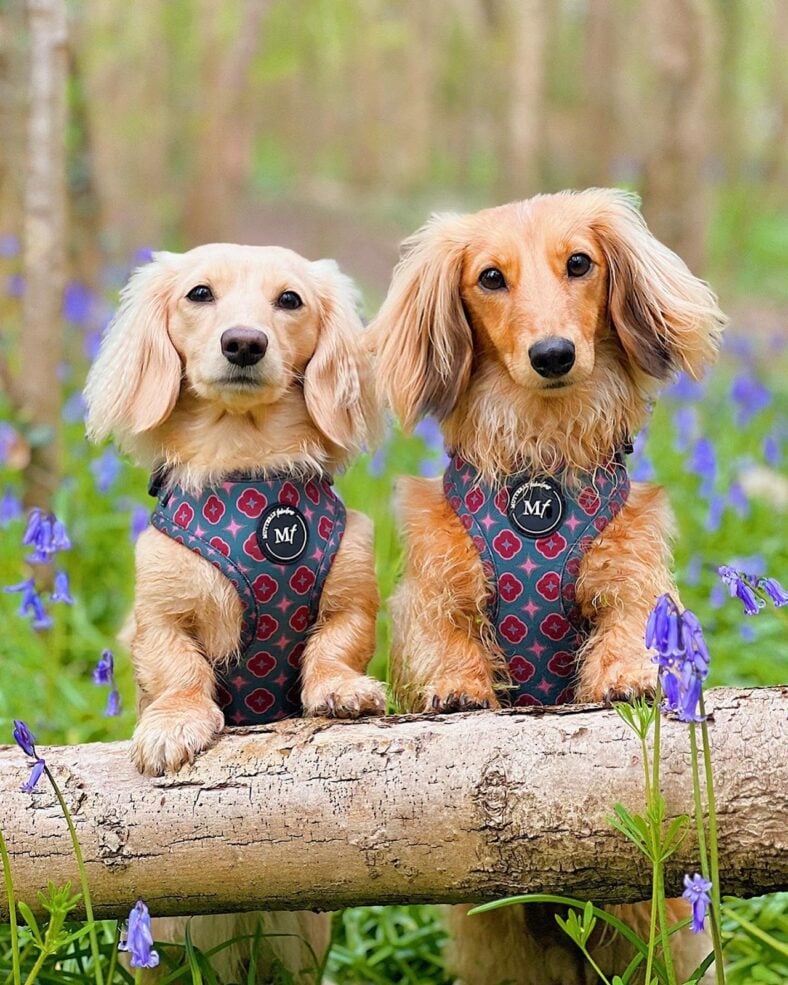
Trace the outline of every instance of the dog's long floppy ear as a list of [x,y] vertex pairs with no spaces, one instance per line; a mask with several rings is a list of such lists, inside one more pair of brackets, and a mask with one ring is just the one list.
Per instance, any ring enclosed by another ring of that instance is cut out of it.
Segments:
[[598,238],[609,268],[609,313],[612,324],[629,359],[647,374],[659,380],[665,380],[681,369],[696,379],[702,375],[704,368],[716,360],[726,319],[718,306],[716,297],[707,284],[693,275],[681,258],[653,236],[639,211],[637,196],[614,189],[593,189],[580,195],[587,195],[592,206],[591,225]]
[[147,431],[162,423],[170,414],[178,397],[182,373],[181,360],[169,337],[167,322],[167,299],[173,273],[172,254],[158,253],[150,263],[136,270],[121,293],[119,309],[106,331],[99,353],[90,370],[85,389],[87,408],[87,432],[90,439],[98,441],[113,433],[120,439]]
[[371,373],[371,361],[362,339],[363,325],[359,312],[359,295],[353,281],[341,272],[334,260],[318,260],[311,265],[319,284],[321,315],[320,332],[316,349],[304,371],[304,394],[308,412],[319,429],[329,440],[350,454],[356,453],[371,442],[377,433],[377,412]]
[[372,338],[377,357],[376,373],[379,387],[404,427],[410,430],[421,417],[430,414],[442,420],[452,411],[470,376],[473,351],[472,333],[461,300],[461,279],[465,244],[462,215],[436,215],[403,244],[403,255],[394,272],[388,295],[372,326]]

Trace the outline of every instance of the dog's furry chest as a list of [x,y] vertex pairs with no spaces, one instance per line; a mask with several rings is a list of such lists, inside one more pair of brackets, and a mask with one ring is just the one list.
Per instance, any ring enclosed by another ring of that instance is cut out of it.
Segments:
[[345,508],[327,478],[302,479],[286,476],[263,478],[233,476],[222,483],[194,494],[177,485],[163,489],[151,519],[154,527],[214,565],[233,583],[243,606],[239,656],[222,672],[217,672],[217,701],[229,726],[257,724],[301,714],[300,667],[308,633],[316,620],[322,588],[342,539],[346,519]]
[[444,474],[444,495],[478,549],[485,574],[492,587],[487,610],[511,680],[510,701],[513,705],[570,703],[574,698],[572,680],[576,671],[576,654],[588,635],[576,600],[576,584],[583,555],[625,504],[631,487],[622,456],[617,456],[607,465],[568,481],[565,476],[519,474],[494,487],[481,478],[476,468],[454,454]]

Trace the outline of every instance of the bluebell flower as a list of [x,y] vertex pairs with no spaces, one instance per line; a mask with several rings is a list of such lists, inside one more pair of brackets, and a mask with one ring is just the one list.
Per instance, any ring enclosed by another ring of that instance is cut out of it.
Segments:
[[85,334],[83,346],[83,351],[90,362],[94,361],[99,352],[102,339],[102,332],[98,331],[90,331]]
[[122,935],[117,949],[131,953],[130,964],[132,968],[156,968],[159,963],[159,956],[153,947],[153,941],[150,916],[147,906],[139,899],[130,912],[126,933]]
[[444,447],[443,436],[439,424],[435,418],[428,416],[421,420],[414,429],[414,434],[420,437],[431,451],[443,451]]
[[684,880],[685,892],[681,895],[692,904],[692,931],[697,934],[703,932],[705,918],[711,903],[710,891],[713,884],[697,873],[691,877],[685,873]]
[[387,448],[379,447],[370,458],[367,468],[369,474],[373,477],[377,478],[383,475],[386,467],[386,462]]
[[93,672],[93,683],[99,686],[107,686],[111,687],[105,712],[105,717],[114,717],[120,714],[120,695],[115,685],[114,672],[114,658],[111,650],[105,649],[102,653],[100,659]]
[[65,288],[63,298],[63,316],[65,320],[77,325],[83,325],[89,318],[94,298],[93,294],[87,286],[77,281],[70,281]]
[[109,445],[99,458],[93,460],[90,464],[90,469],[94,477],[99,492],[104,493],[108,492],[119,476],[122,464],[120,459],[113,448]]
[[51,595],[51,601],[55,603],[62,603],[73,606],[74,600],[70,593],[70,588],[68,576],[65,571],[60,570],[55,573],[54,580],[54,590]]
[[708,438],[702,437],[695,442],[688,467],[694,473],[701,477],[701,495],[710,496],[714,486],[717,466],[714,446]]
[[21,720],[14,720],[13,738],[27,756],[35,760],[30,776],[27,782],[21,785],[20,789],[25,792],[32,792],[39,781],[45,767],[45,760],[39,756],[35,747],[35,737],[25,722]]
[[776,608],[788,604],[788,592],[787,594],[778,580],[766,577],[757,578],[757,587],[766,593],[773,603]]
[[727,503],[725,497],[716,493],[712,493],[708,501],[708,508],[704,523],[704,528],[709,532],[716,532],[720,528]]
[[23,720],[14,720],[14,725],[13,736],[14,740],[26,755],[32,758],[37,758],[37,753],[35,747],[36,738]]
[[36,631],[46,630],[52,627],[53,623],[46,611],[44,605],[33,578],[29,578],[18,584],[6,587],[2,590],[7,593],[21,593],[21,599],[18,614],[23,617],[32,616],[32,626]]
[[3,495],[0,499],[0,529],[6,528],[11,523],[20,518],[23,514],[23,509],[21,501],[10,489],[6,489]]
[[15,273],[9,276],[6,283],[6,290],[9,297],[16,299],[20,298],[23,296],[25,288],[25,279],[21,274]]
[[78,391],[71,394],[64,403],[62,408],[61,415],[63,419],[66,423],[78,423],[85,420],[87,409],[86,404],[82,393]]
[[772,399],[772,395],[769,389],[751,373],[743,373],[736,377],[732,384],[730,393],[732,400],[738,405],[737,425],[741,427],[746,425],[751,419],[768,406]]
[[719,582],[715,582],[710,590],[709,599],[710,605],[715,609],[722,608],[725,604],[728,597],[725,587]]
[[703,565],[703,560],[700,554],[695,554],[690,558],[685,571],[684,580],[688,586],[695,586],[699,584],[701,577]]
[[753,623],[741,623],[739,629],[741,638],[746,642],[754,642],[757,636]]
[[718,568],[718,573],[723,583],[728,587],[730,596],[738,598],[743,603],[745,615],[757,615],[764,603],[757,596],[747,575],[736,570],[732,566],[723,565]]
[[639,432],[635,438],[632,451],[632,456],[629,469],[631,478],[635,481],[647,482],[655,480],[656,475],[655,470],[652,462],[645,452],[648,436],[648,428],[645,428]]
[[135,266],[142,265],[151,262],[153,258],[154,252],[150,247],[139,247],[134,254],[133,261]]
[[782,458],[780,439],[773,433],[765,437],[762,450],[764,459],[767,464],[773,468],[779,468]]
[[673,416],[673,421],[676,434],[674,443],[676,450],[682,453],[688,452],[699,431],[699,421],[697,407],[691,404],[683,404],[678,407]]
[[678,376],[673,384],[664,391],[664,394],[672,399],[690,401],[696,401],[703,397],[705,391],[705,387],[703,383],[694,380],[686,374],[682,372]]
[[30,776],[27,781],[20,786],[20,790],[27,793],[32,793],[40,779],[44,771],[46,764],[44,759],[37,759],[33,765]]
[[111,650],[106,649],[102,651],[101,657],[93,672],[93,683],[100,686],[113,685],[114,681],[114,658]]
[[17,256],[20,252],[21,248],[19,238],[15,235],[7,233],[0,235],[0,256],[4,259],[11,259]]
[[144,507],[139,505],[134,507],[131,514],[130,531],[131,541],[135,543],[142,532],[148,527],[150,515],[148,510]]
[[651,459],[644,455],[634,461],[630,469],[631,480],[641,482],[652,482],[656,477],[656,472]]
[[18,439],[18,434],[12,425],[7,422],[3,421],[0,424],[0,464],[7,463],[10,452],[12,448]]
[[732,482],[728,491],[728,502],[734,509],[740,518],[746,518],[750,512],[750,502],[740,482]]
[[49,563],[56,552],[70,549],[71,543],[64,524],[53,514],[35,508],[30,512],[27,528],[23,537],[23,544],[34,548],[33,554],[28,556],[27,560],[32,563]]
[[702,721],[697,709],[703,682],[708,677],[710,657],[701,626],[695,614],[689,610],[680,611],[672,598],[666,594],[658,599],[647,621],[645,638],[646,646],[657,651],[653,659],[658,666],[660,682],[665,699],[663,710],[675,712],[682,721]]

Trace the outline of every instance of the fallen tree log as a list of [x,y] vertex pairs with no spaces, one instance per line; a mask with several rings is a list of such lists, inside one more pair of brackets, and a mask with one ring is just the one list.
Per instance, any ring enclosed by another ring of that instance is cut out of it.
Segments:
[[[267,727],[235,730],[181,773],[152,780],[138,775],[129,761],[128,743],[41,748],[73,813],[85,857],[96,913],[117,916],[141,896],[156,915],[259,909],[331,909],[367,903],[484,901],[519,892],[560,892],[601,902],[629,902],[650,896],[649,867],[607,820],[616,801],[637,812],[644,805],[640,743],[612,710],[575,705],[548,712],[529,710],[338,722],[294,720]],[[788,762],[785,731],[788,688],[716,689],[708,693],[719,822],[722,893],[752,895],[788,887]],[[17,896],[35,907],[35,892],[48,882],[78,881],[66,825],[45,777],[32,795],[18,789],[30,769],[17,747],[0,748],[0,822],[8,843]],[[663,784],[670,816],[693,810],[687,725],[665,720],[663,731]],[[668,890],[679,894],[683,872],[698,869],[693,833],[668,865]]]

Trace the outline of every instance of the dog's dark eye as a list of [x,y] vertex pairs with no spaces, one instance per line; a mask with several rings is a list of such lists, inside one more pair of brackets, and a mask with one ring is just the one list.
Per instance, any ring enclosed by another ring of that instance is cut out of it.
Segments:
[[506,281],[502,272],[498,268],[486,268],[479,276],[478,281],[479,285],[488,290],[495,291],[507,288]]
[[276,303],[278,307],[288,310],[296,310],[303,306],[303,302],[300,296],[295,291],[284,291],[278,298]]
[[187,299],[193,302],[200,303],[207,303],[215,300],[212,290],[206,285],[198,285],[191,289],[186,296]]
[[576,253],[571,255],[567,261],[566,267],[568,276],[573,277],[582,277],[591,269],[592,262],[589,256],[583,253]]

